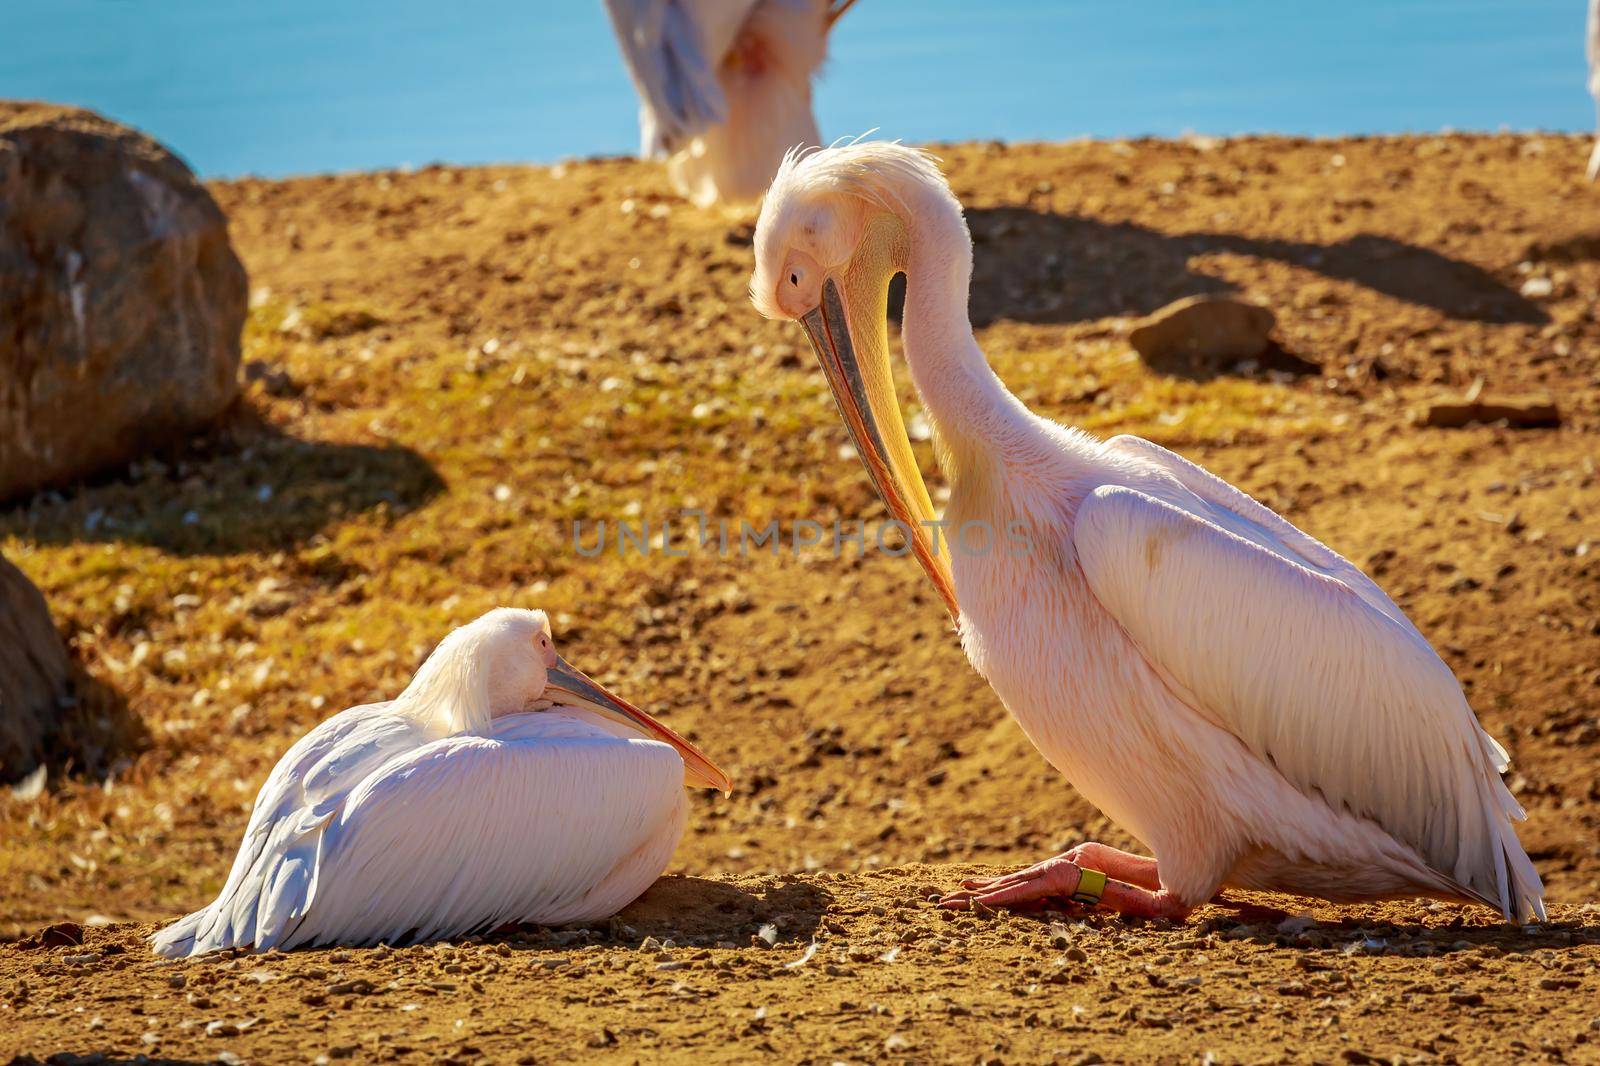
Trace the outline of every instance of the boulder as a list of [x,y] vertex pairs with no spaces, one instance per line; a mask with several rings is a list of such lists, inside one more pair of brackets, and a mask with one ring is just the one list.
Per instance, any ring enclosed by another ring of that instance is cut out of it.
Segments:
[[1194,296],[1171,303],[1146,317],[1130,333],[1129,342],[1149,366],[1163,371],[1196,374],[1218,373],[1244,361],[1258,359],[1268,350],[1275,317],[1269,309],[1247,301],[1227,297]]
[[0,102],[0,443],[0,501],[124,463],[146,449],[185,435],[215,419],[237,396],[241,333],[247,306],[247,277],[229,242],[225,215],[180,159],[146,136],[83,110],[43,104]]
[[42,755],[47,741],[56,731],[65,700],[70,696],[69,660],[41,593],[16,567],[0,557],[0,781],[11,781],[33,770]]

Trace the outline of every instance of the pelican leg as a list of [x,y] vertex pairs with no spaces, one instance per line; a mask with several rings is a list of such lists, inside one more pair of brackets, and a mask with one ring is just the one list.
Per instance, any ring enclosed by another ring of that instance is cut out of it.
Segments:
[[1115,881],[1108,881],[1106,885],[1099,905],[1129,917],[1181,921],[1187,917],[1193,908],[1168,890],[1155,891]]

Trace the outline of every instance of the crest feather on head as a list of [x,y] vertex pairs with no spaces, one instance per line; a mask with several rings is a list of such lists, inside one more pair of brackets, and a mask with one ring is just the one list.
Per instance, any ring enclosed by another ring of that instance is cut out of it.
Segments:
[[858,139],[825,148],[791,148],[786,154],[767,191],[758,219],[754,241],[756,266],[751,285],[751,297],[758,311],[767,318],[785,317],[776,302],[777,283],[786,251],[797,243],[820,262],[833,266],[855,249],[819,247],[828,237],[822,224],[827,208],[841,197],[851,197],[909,220],[911,211],[904,193],[915,188],[940,190],[953,199],[936,157],[927,151],[891,141],[865,141]]

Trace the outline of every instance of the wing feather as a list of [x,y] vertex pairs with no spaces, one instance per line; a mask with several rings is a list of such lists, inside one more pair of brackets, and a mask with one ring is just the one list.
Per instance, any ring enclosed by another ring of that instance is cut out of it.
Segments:
[[221,893],[211,904],[156,934],[152,944],[161,955],[179,956],[253,944],[263,950],[274,945],[302,917],[314,898],[316,842],[345,796],[360,780],[425,736],[423,728],[410,719],[388,713],[388,703],[353,707],[324,721],[299,740],[276,764],[257,796],[241,845]]
[[[1510,917],[1542,913],[1540,884],[1509,822],[1522,813],[1498,776],[1497,745],[1483,732],[1450,671],[1390,600],[1346,561],[1212,475],[1179,468],[1178,482],[1199,490],[1152,495],[1131,488],[1107,486],[1094,491],[1079,507],[1072,532],[1078,561],[1096,597],[1147,655],[1198,700],[1203,711],[1277,768],[1293,785],[1376,822],[1423,857],[1434,869],[1497,903]],[[1207,501],[1225,499],[1222,511]]]
[[[457,735],[427,744],[393,762],[357,787],[320,842],[316,910],[290,944],[397,942],[494,927],[509,921],[566,922],[601,917],[626,903],[661,873],[682,830],[685,808],[682,760],[670,746],[647,740],[622,740],[595,732],[565,737],[524,733],[545,723],[512,722],[489,737]],[[607,895],[609,877],[643,847],[659,854],[654,865],[632,873],[637,884],[618,901]]]
[[[1425,638],[1394,601],[1362,570],[1246,493],[1184,457],[1150,441],[1131,435],[1119,435],[1106,442],[1108,447],[1156,466],[1214,509],[1211,517],[1225,528],[1275,553],[1292,552],[1292,559],[1348,588],[1368,606],[1396,623],[1433,654]],[[1509,762],[1505,749],[1480,728],[1479,735],[1497,772],[1507,769]]]
[[[727,118],[727,101],[715,73],[721,55],[707,55],[708,46],[714,37],[733,37],[719,22],[732,19],[735,31],[752,6],[751,0],[723,0],[719,3],[687,3],[682,0],[604,0],[626,66],[640,98],[641,157],[665,158],[693,137]],[[713,19],[718,25],[702,24]]]

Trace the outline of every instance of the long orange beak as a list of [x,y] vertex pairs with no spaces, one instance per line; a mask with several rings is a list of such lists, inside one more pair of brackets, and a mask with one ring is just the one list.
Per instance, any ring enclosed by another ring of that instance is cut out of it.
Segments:
[[[879,354],[866,367],[858,357],[844,301],[833,277],[824,280],[820,305],[799,317],[825,374],[842,417],[878,495],[894,518],[908,528],[912,550],[939,593],[952,618],[960,617],[947,553],[939,550],[935,513],[924,481],[916,463],[895,396],[886,354]],[[871,292],[853,304],[861,314],[883,314],[884,298]]]
[[588,709],[674,747],[684,761],[686,783],[692,786],[710,788],[729,794],[732,788],[732,779],[682,736],[641,709],[614,695],[558,655],[554,666],[549,668],[546,695],[555,702]]

